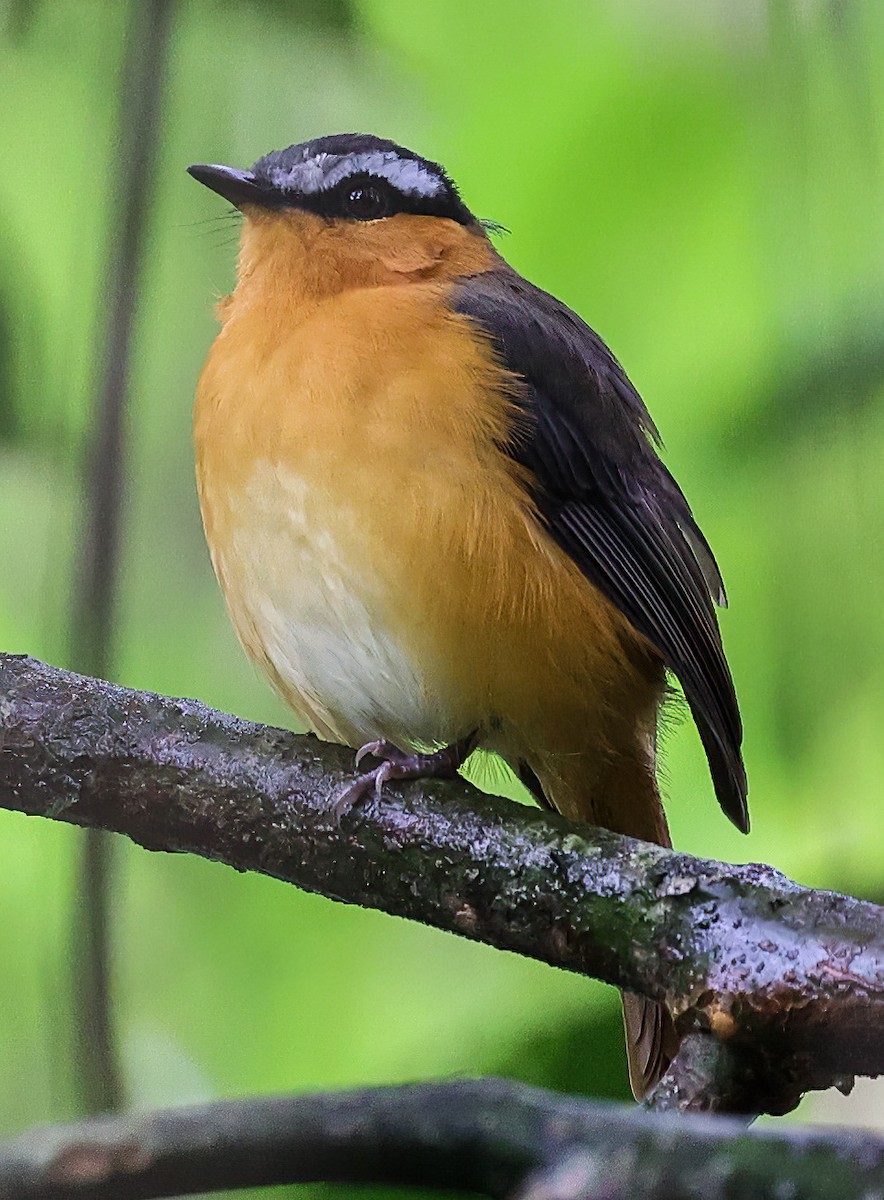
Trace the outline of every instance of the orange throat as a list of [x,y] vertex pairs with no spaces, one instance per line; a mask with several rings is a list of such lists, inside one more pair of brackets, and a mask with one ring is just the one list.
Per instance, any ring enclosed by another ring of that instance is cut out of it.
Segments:
[[[403,746],[448,743],[480,728],[484,745],[552,780],[567,808],[579,809],[588,773],[635,741],[636,718],[651,730],[663,674],[622,615],[591,586],[538,522],[520,468],[499,449],[512,433],[515,380],[499,365],[487,339],[447,304],[454,278],[493,266],[497,259],[485,237],[449,222],[401,215],[355,235],[313,217],[259,216],[246,222],[237,290],[221,305],[222,326],[199,382],[195,416],[198,484],[209,550],[236,629],[247,651],[306,725],[328,738],[356,745],[382,736]],[[390,229],[396,222],[414,222],[414,237]],[[628,713],[627,729],[616,725],[618,712]]]

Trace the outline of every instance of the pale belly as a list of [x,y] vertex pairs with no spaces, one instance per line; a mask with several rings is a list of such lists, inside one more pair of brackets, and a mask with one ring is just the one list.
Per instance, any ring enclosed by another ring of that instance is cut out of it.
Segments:
[[230,534],[213,553],[213,560],[237,633],[251,657],[265,669],[275,688],[309,728],[327,738],[355,745],[381,737],[404,743],[432,745],[460,735],[461,730],[449,727],[443,699],[431,691],[424,671],[406,651],[386,615],[392,608],[389,579],[362,554],[354,553],[362,537],[356,512],[330,505],[328,498],[295,472],[266,460],[258,462],[243,492],[226,500]]
[[349,291],[334,302],[334,328],[342,334],[332,348],[310,321],[286,324],[287,337],[269,342],[263,332],[270,318],[229,317],[200,378],[195,419],[198,481],[207,539],[231,616],[243,646],[306,725],[327,738],[356,746],[382,736],[402,746],[448,744],[479,729],[483,745],[516,762],[531,749],[542,755],[567,758],[612,721],[608,693],[633,675],[624,655],[623,621],[543,532],[532,512],[522,480],[500,448],[512,420],[507,390],[488,350],[448,316],[435,295],[389,289],[381,295]]

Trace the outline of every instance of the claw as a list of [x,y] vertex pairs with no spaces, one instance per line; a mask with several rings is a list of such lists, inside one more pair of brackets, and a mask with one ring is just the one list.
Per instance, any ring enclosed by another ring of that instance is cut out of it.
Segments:
[[356,751],[355,760],[355,764],[358,769],[364,758],[368,756],[377,757],[385,745],[384,740],[380,739],[365,744]]
[[404,765],[410,763],[413,757],[403,751],[393,743],[384,739],[378,739],[362,746],[356,753],[356,766],[358,767],[365,757],[371,756],[398,765]]
[[374,783],[375,772],[369,772],[358,777],[342,791],[332,806],[332,812],[336,823],[339,827],[342,820],[352,809],[358,803],[365,798]]
[[[341,792],[333,806],[333,814],[338,825],[357,803],[365,799],[372,790],[379,801],[382,797],[383,787],[390,778],[396,778],[396,765],[386,760],[373,770],[360,775]],[[369,747],[363,747],[366,755],[376,753]]]
[[338,826],[346,814],[373,790],[378,801],[382,798],[384,784],[392,780],[411,780],[425,778],[453,777],[475,747],[479,735],[475,732],[455,743],[431,754],[408,754],[390,742],[381,739],[365,744],[356,753],[356,768],[367,756],[383,759],[379,766],[358,776],[337,798],[331,809]]
[[382,797],[383,785],[389,779],[394,777],[394,767],[392,763],[390,761],[385,762],[373,772],[374,778],[374,787],[376,798],[380,801]]

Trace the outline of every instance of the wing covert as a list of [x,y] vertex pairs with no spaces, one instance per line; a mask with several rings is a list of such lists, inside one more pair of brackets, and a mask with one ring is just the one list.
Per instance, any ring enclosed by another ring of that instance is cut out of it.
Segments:
[[618,363],[601,339],[563,304],[504,266],[462,281],[454,293],[454,310],[475,322],[491,340],[504,366],[525,382],[517,398],[527,417],[505,450],[531,472],[536,505],[552,536],[585,574],[658,650],[666,665],[680,681],[703,742],[719,804],[739,829],[747,831],[746,778],[741,756],[742,728],[733,684],[721,643],[713,602],[724,603],[724,589],[714,557],[680,489],[654,452],[659,438],[645,406]]

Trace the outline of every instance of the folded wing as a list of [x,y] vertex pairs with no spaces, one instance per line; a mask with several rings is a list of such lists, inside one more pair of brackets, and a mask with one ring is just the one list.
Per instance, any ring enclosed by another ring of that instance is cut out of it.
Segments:
[[711,551],[675,481],[657,457],[653,443],[660,441],[646,408],[620,366],[600,338],[567,307],[505,266],[460,282],[453,305],[488,334],[503,364],[522,381],[516,392],[522,418],[509,444],[501,448],[530,471],[536,505],[551,535],[586,575],[654,646],[680,682],[704,745],[719,804],[738,829],[748,831],[747,782],[741,755],[742,728],[733,684],[721,642],[713,603],[726,603],[721,577]]

